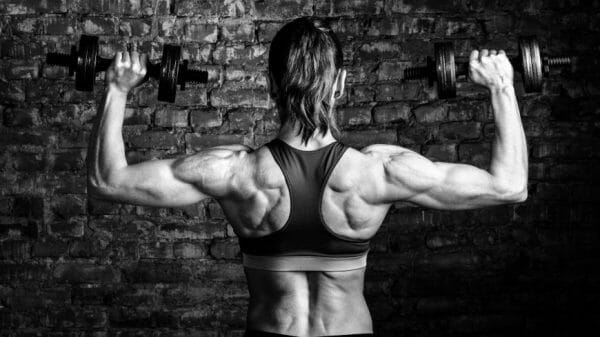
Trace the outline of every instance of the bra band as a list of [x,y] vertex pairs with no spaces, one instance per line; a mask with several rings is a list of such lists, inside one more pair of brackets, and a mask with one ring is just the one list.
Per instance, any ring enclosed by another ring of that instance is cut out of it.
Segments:
[[343,257],[339,256],[333,257],[309,255],[283,256],[267,256],[253,255],[242,253],[243,261],[243,266],[247,268],[274,271],[344,271],[365,268],[366,266],[368,251],[358,256]]

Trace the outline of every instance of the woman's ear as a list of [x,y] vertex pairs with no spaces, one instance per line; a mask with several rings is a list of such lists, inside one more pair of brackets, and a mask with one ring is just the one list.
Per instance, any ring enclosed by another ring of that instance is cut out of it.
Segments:
[[342,97],[344,95],[345,85],[346,75],[346,71],[342,68],[338,73],[336,80],[334,84],[334,99],[338,99]]

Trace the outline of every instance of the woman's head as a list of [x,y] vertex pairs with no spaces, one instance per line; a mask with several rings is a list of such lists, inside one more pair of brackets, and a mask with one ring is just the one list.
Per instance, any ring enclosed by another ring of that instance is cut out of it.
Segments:
[[341,46],[339,41],[331,29],[324,21],[314,18],[299,18],[285,25],[276,35],[271,43],[269,55],[269,70],[271,85],[271,94],[276,101],[279,109],[282,123],[298,123],[303,142],[307,142],[314,131],[318,129],[320,133],[325,134],[329,129],[337,133],[337,127],[333,110],[334,100],[343,94],[345,73],[342,69],[343,57]]

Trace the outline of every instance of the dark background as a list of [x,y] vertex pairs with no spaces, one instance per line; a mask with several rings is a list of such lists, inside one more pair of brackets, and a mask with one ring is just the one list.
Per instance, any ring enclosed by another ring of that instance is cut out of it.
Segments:
[[[102,56],[111,56],[127,42],[132,42],[158,60],[164,42],[181,43],[192,67],[209,70],[210,83],[178,92],[175,105],[156,102],[156,82],[148,83],[130,95],[124,131],[129,162],[180,155],[218,144],[243,143],[256,148],[274,136],[279,124],[266,91],[265,68],[270,40],[283,22],[300,15],[327,17],[344,43],[349,90],[338,111],[345,143],[358,147],[374,143],[401,144],[434,159],[487,166],[494,129],[487,92],[461,79],[456,100],[439,100],[425,81],[401,82],[404,67],[422,63],[433,51],[433,41],[454,40],[458,56],[465,57],[472,48],[492,47],[516,53],[518,35],[537,34],[545,53],[595,56],[600,50],[600,5],[598,1],[484,0],[441,1],[343,0],[320,1],[182,0],[3,0],[0,7],[0,336],[240,336],[244,328],[247,294],[237,241],[214,200],[181,209],[161,209],[109,203],[87,199],[84,166],[88,139],[103,87],[100,75],[94,93],[77,92],[65,69],[43,65],[46,51],[66,51],[84,34],[100,35]],[[546,80],[542,94],[524,94],[519,76],[516,85],[529,148],[530,171],[529,198],[525,203],[472,211],[446,212],[427,210],[398,202],[372,243],[365,292],[380,336],[596,336],[600,327],[600,254],[598,220],[600,82],[598,72],[588,71],[575,76],[556,74]]]

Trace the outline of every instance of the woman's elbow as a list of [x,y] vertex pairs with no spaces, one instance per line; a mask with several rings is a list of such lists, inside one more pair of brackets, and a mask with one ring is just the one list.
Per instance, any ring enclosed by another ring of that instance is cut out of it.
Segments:
[[115,194],[115,188],[106,182],[92,177],[88,177],[87,182],[87,192],[90,197],[97,199],[104,199],[109,200],[113,198]]
[[526,185],[522,187],[514,187],[510,189],[507,189],[502,192],[500,196],[501,200],[506,203],[520,203],[526,201],[526,200],[528,196],[528,190]]

